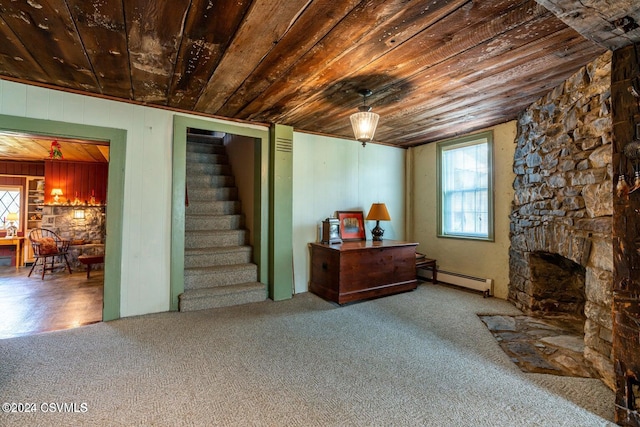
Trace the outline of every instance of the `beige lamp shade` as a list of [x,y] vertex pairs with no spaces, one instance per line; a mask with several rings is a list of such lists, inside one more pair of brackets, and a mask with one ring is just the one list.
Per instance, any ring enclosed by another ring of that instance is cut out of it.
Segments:
[[369,212],[365,220],[375,220],[390,221],[391,219],[388,211],[384,203],[374,203],[371,207]]
[[6,217],[6,220],[9,221],[18,221],[19,219],[18,213],[14,212],[10,212]]
[[63,195],[63,193],[61,189],[57,188],[53,188],[51,192],[51,195],[54,196],[54,203],[57,204],[59,203],[59,197]]

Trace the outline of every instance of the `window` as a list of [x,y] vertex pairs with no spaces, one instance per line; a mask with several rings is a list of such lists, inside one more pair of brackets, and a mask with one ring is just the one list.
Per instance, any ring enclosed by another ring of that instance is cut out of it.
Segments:
[[439,237],[447,237],[476,239],[493,241],[493,178],[492,167],[493,149],[492,132],[488,132],[437,144],[438,167],[439,213]]
[[[20,218],[20,210],[21,192],[19,187],[0,187],[0,228],[4,229],[4,227],[10,225],[6,223],[6,218],[9,213],[17,213]],[[14,226],[19,227],[18,221],[14,221]]]

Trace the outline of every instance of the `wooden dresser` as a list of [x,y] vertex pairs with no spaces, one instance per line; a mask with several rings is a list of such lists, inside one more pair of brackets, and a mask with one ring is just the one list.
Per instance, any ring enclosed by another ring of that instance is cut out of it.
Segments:
[[346,242],[332,245],[317,243],[310,243],[311,261],[311,275],[309,287],[310,291],[326,299],[340,304],[370,298],[377,297],[414,289],[417,287],[415,254],[417,243],[384,240],[379,242],[367,241]]

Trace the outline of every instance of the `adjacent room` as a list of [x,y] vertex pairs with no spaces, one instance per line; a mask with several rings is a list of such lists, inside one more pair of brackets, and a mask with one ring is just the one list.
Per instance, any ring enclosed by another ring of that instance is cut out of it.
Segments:
[[0,388],[2,425],[579,425],[640,426],[640,249],[640,5],[635,1],[514,0],[186,1],[177,2],[45,0],[1,3],[0,9],[0,206]]
[[0,176],[3,229],[0,233],[2,245],[0,249],[1,303],[6,317],[0,329],[0,335],[4,338],[63,329],[102,321],[103,289],[103,269],[106,215],[106,194],[108,178],[109,145],[104,142],[70,140],[56,137],[5,132],[0,137]]

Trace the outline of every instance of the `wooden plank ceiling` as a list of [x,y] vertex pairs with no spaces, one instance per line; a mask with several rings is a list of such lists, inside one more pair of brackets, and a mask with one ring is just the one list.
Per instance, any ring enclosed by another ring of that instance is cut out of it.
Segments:
[[[368,102],[381,117],[374,142],[405,147],[426,143],[515,119],[520,111],[606,49],[606,40],[589,37],[588,27],[579,33],[534,0],[173,0],[31,0],[0,2],[0,34],[6,41],[0,44],[0,78],[209,115],[263,123],[279,123],[293,126],[297,130],[353,138],[349,117],[363,101],[357,91],[366,87],[374,92]],[[621,15],[639,18],[636,0],[608,0],[623,6],[610,19],[620,19]],[[628,26],[631,41],[636,30]]]
[[41,161],[50,159],[52,144],[55,140],[58,144],[64,160],[68,161],[85,162],[106,163],[109,159],[109,143],[100,141],[90,141],[24,134],[4,131],[0,131],[0,159],[5,159],[15,161]]

